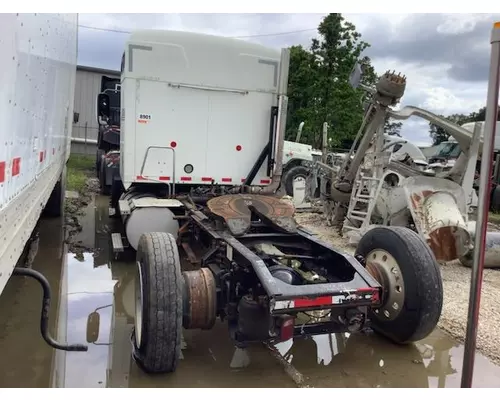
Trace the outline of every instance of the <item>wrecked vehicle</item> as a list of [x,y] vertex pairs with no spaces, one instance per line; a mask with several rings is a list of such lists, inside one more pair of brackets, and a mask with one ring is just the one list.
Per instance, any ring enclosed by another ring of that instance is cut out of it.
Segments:
[[[424,109],[407,106],[398,111],[391,109],[402,99],[406,86],[406,77],[388,71],[380,77],[374,88],[360,84],[361,69],[358,65],[353,72],[352,83],[354,87],[359,87],[373,94],[353,146],[339,169],[335,169],[319,164],[318,168],[323,170],[321,174],[321,194],[326,217],[333,227],[349,238],[352,244],[356,244],[373,229],[383,226],[394,226],[405,227],[414,231],[428,244],[439,262],[445,262],[459,259],[465,265],[470,265],[474,242],[475,224],[472,218],[477,207],[477,194],[474,186],[480,149],[482,124],[477,122],[473,131],[457,125]],[[441,171],[432,170],[430,165],[425,166],[416,150],[404,157],[396,157],[394,142],[388,144],[384,129],[384,121],[388,116],[396,120],[404,120],[416,116],[443,128],[455,139],[461,150],[459,157],[450,169]],[[500,266],[500,235],[496,232],[487,232],[486,266],[493,267]]]

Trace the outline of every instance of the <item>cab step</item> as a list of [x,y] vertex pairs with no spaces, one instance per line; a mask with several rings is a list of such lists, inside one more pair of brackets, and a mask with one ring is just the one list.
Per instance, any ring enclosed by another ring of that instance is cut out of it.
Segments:
[[124,252],[125,248],[122,238],[121,234],[119,233],[112,233],[111,235],[113,252],[116,253],[120,253]]

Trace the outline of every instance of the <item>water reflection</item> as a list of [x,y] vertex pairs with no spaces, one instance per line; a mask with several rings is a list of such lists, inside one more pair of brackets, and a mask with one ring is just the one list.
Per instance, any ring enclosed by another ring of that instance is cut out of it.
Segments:
[[[77,260],[73,254],[68,254],[68,315],[67,340],[71,342],[83,342],[87,336],[87,322],[89,314],[98,310],[100,318],[98,337],[107,339],[110,334],[113,316],[113,308],[108,306],[113,304],[113,291],[117,280],[113,280],[110,269],[107,264],[102,265],[95,268],[92,254],[84,253],[82,261]],[[106,382],[106,366],[109,351],[108,347],[89,343],[88,352],[82,353],[70,352],[66,353],[65,387],[104,387]]]
[[[460,387],[460,369],[462,365],[463,347],[439,330],[435,330],[428,338],[414,344],[403,346],[397,346],[375,334],[366,335],[362,334],[328,334],[296,340],[291,340],[276,346],[281,355],[299,371],[309,377],[310,386],[328,387]],[[474,387],[500,387],[500,369],[483,356],[477,353],[476,359]]]
[[[42,302],[42,290],[37,282],[29,278],[16,276],[10,279],[0,297],[0,351],[2,361],[0,365],[0,387],[21,387],[38,388],[49,387],[59,380],[63,379],[62,372],[54,367],[54,350],[45,343],[40,334],[40,313]],[[64,262],[65,247],[63,243],[64,234],[62,221],[58,219],[46,219],[39,225],[39,239],[38,253],[33,263],[32,267],[44,274],[52,288],[52,304],[49,321],[49,330],[54,337],[58,338],[58,330],[65,331],[64,319],[62,324],[58,324],[60,308],[60,291],[62,283],[62,266]]]

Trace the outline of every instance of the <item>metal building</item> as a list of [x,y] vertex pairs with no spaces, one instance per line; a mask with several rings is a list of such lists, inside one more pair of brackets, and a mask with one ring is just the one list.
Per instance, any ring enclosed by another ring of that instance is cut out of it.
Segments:
[[74,103],[74,112],[78,114],[78,121],[73,124],[71,152],[79,154],[95,154],[95,146],[97,139],[98,126],[96,116],[96,100],[101,88],[101,77],[104,75],[111,78],[120,78],[120,71],[109,70],[85,66],[77,66]]

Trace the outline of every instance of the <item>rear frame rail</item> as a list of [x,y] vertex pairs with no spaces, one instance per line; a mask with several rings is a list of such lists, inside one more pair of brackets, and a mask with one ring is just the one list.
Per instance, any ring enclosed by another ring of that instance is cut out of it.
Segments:
[[[227,229],[217,230],[212,225],[209,218],[198,210],[195,215],[192,211],[191,216],[194,223],[216,240],[215,248],[221,249],[221,242],[225,248],[225,259],[227,265],[234,263],[235,256],[242,257],[252,268],[269,299],[271,315],[275,316],[292,311],[297,312],[313,308],[317,310],[336,307],[377,306],[380,302],[382,287],[365,269],[356,258],[348,254],[336,251],[333,247],[302,230],[298,230],[294,233],[283,233],[279,230],[269,233],[249,233],[236,238]],[[304,242],[307,251],[308,246],[312,252],[332,255],[346,263],[354,270],[353,278],[349,281],[342,282],[316,283],[305,285],[291,285],[274,278],[263,260],[243,242],[250,240],[268,239],[272,244],[279,240]],[[274,224],[268,224],[269,228],[274,228]]]

